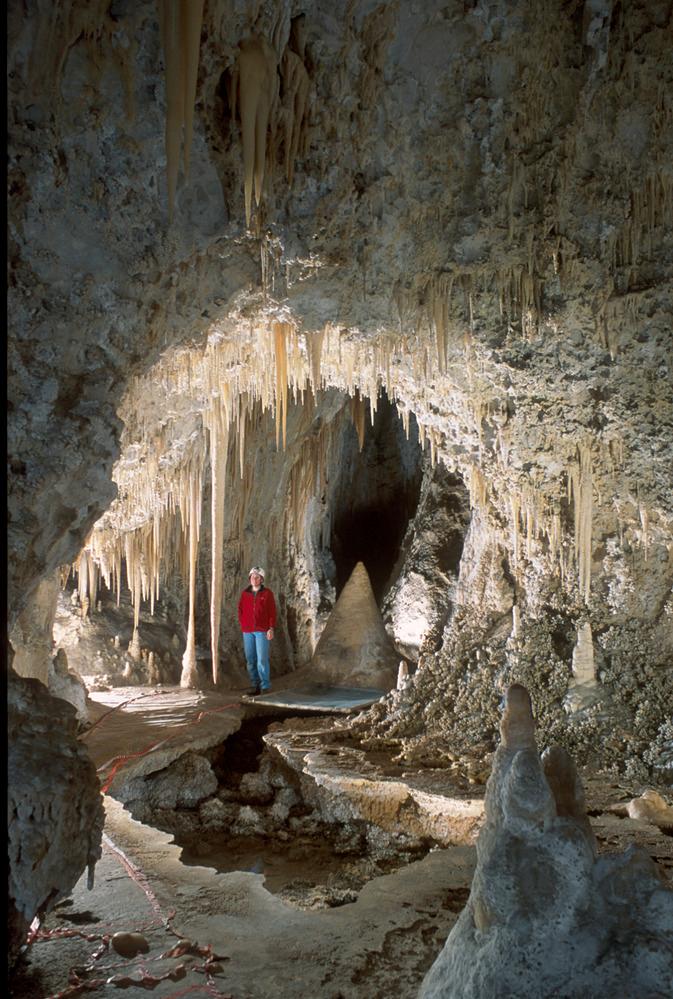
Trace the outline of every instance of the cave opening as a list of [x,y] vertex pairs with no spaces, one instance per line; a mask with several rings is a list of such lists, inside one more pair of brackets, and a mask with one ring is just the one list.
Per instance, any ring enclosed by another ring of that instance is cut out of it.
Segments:
[[405,532],[417,509],[423,475],[423,455],[415,417],[410,413],[408,438],[396,407],[382,389],[377,401],[373,422],[367,417],[362,449],[358,450],[357,435],[354,428],[344,438],[339,464],[342,473],[334,496],[330,548],[335,567],[335,589],[338,597],[358,562],[362,562],[367,570],[376,600],[379,606],[391,582],[391,575],[397,562]]

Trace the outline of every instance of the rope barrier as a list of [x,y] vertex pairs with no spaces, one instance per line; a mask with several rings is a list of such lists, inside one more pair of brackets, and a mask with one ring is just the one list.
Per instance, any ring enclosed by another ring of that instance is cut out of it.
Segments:
[[115,778],[117,773],[125,763],[133,759],[141,758],[165,744],[176,738],[179,733],[192,726],[198,724],[208,715],[217,714],[238,706],[238,702],[232,702],[217,708],[201,710],[195,718],[179,726],[168,736],[154,743],[135,753],[121,755],[113,758],[100,766],[97,770],[99,774],[107,770],[112,765],[112,769],[101,787],[102,794],[107,793]]
[[[70,969],[68,977],[68,987],[46,999],[72,999],[76,996],[110,985],[120,988],[135,986],[150,990],[163,981],[180,981],[191,971],[205,975],[205,982],[191,985],[184,989],[168,994],[165,999],[177,999],[197,991],[216,999],[233,999],[232,994],[220,992],[211,974],[211,966],[221,958],[214,954],[212,946],[184,941],[171,924],[176,912],[173,908],[165,915],[145,873],[111,839],[107,834],[103,833],[104,844],[126,871],[129,877],[138,884],[161,924],[177,937],[179,942],[156,957],[143,957],[140,964],[133,970],[139,972],[140,978],[130,976],[127,964],[119,962],[112,964],[96,966],[96,962],[110,949],[111,933],[93,934],[80,930],[60,927],[49,930],[35,929],[34,939],[44,940],[78,936],[89,941],[100,940],[100,945],[90,957],[87,966]],[[204,959],[201,964],[188,967],[182,962],[163,974],[153,976],[144,965],[174,957],[179,957],[193,952]],[[86,972],[109,972],[121,968],[125,971],[108,977],[84,978]],[[157,928],[156,917],[150,925]]]
[[85,731],[78,736],[78,741],[83,741],[110,715],[123,707],[140,700],[151,697],[158,696],[162,692],[156,691],[143,693],[119,703],[105,712]]
[[[143,959],[137,968],[141,978],[130,977],[128,972],[107,977],[85,978],[86,972],[114,971],[117,967],[127,969],[127,965],[119,963],[96,967],[95,963],[109,950],[112,932],[90,933],[73,928],[59,927],[49,930],[40,928],[40,921],[36,919],[31,927],[27,943],[31,944],[36,940],[79,937],[90,942],[100,941],[100,945],[91,956],[86,966],[71,969],[68,976],[68,987],[46,999],[73,999],[85,992],[112,985],[122,989],[134,986],[150,990],[165,981],[181,981],[190,970],[204,975],[206,980],[167,995],[164,999],[180,999],[187,995],[199,992],[215,999],[233,999],[232,995],[219,992],[209,968],[219,959],[213,952],[212,945],[184,944],[179,943],[157,957]],[[142,929],[156,928],[160,924],[181,940],[180,935],[171,924],[175,914],[174,908],[165,915],[145,873],[106,834],[102,833],[103,843],[142,890],[155,915],[154,919],[143,923]],[[97,769],[98,774],[112,767],[101,788],[103,793],[107,792],[120,768],[128,761],[144,756],[174,739],[186,729],[203,721],[205,717],[238,707],[237,701],[215,708],[203,709],[193,718],[177,727],[170,735],[137,752],[115,757]],[[164,974],[155,976],[148,972],[144,964],[179,956],[193,951],[204,959],[201,965],[193,965],[188,969],[183,962]],[[157,695],[157,690],[130,698],[107,711],[80,738],[85,738],[115,711],[139,700]],[[110,925],[106,925],[105,930],[114,930]]]
[[127,871],[129,875],[138,885],[144,893],[154,911],[159,915],[167,926],[169,921],[163,916],[163,912],[156,896],[152,889],[144,872],[133,863],[120,848],[116,846],[104,831],[101,838],[108,849],[115,854],[118,860]]

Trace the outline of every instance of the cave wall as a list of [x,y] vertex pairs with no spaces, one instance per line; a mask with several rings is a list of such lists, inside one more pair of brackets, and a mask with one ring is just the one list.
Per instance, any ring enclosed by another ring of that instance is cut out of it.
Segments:
[[[312,81],[308,133],[291,188],[271,161],[254,234],[245,236],[238,126],[224,97],[222,78],[236,66],[238,41],[252,31],[285,52],[297,3],[260,3],[253,25],[244,3],[209,4],[204,20],[189,182],[179,179],[173,223],[168,224],[162,147],[165,105],[159,30],[154,5],[66,5],[52,27],[39,6],[11,9],[9,28],[11,308],[15,333],[10,342],[10,540],[13,614],[44,572],[69,561],[114,493],[109,476],[121,428],[114,413],[125,385],[168,345],[201,336],[212,322],[260,307],[260,243],[269,286],[308,331],[333,321],[360,340],[361,378],[378,331],[397,339],[403,361],[391,375],[399,396],[436,435],[436,450],[467,479],[479,470],[492,486],[487,499],[513,532],[510,487],[535,513],[559,506],[563,479],[588,440],[593,466],[593,489],[611,500],[595,511],[597,535],[620,538],[658,561],[670,535],[670,211],[670,62],[665,56],[671,9],[665,3],[598,6],[501,2],[487,5],[353,6],[314,5],[305,18],[305,63]],[[268,151],[284,159],[281,140]]]
[[42,918],[57,902],[65,897],[87,867],[92,884],[95,865],[101,854],[101,836],[104,818],[103,801],[95,768],[84,745],[76,739],[77,722],[75,709],[63,700],[50,697],[42,683],[35,678],[21,678],[11,672],[8,687],[8,936],[10,965],[16,957],[34,917]]
[[[247,583],[247,573],[252,564],[265,567],[267,584],[275,594],[279,615],[273,647],[273,673],[281,674],[307,665],[335,601],[357,562],[362,560],[378,586],[380,603],[392,573],[401,574],[407,561],[403,555],[396,566],[399,544],[417,503],[423,472],[423,460],[416,433],[407,438],[396,408],[382,397],[370,418],[368,399],[356,400],[339,391],[327,390],[288,405],[286,446],[276,447],[274,416],[256,406],[246,426],[242,475],[238,436],[231,440],[224,517],[221,642],[222,668],[232,678],[245,667],[236,610],[240,591]],[[210,519],[212,483],[207,475],[204,482],[197,587],[197,643],[206,657],[210,644],[211,557],[213,540]],[[181,620],[187,619],[186,595],[182,586],[176,602]],[[180,577],[169,573],[161,583],[164,597]],[[358,403],[363,409],[361,450],[356,425]],[[353,529],[364,520],[364,532]]]
[[60,587],[60,580],[58,572],[54,572],[48,577],[42,579],[24,607],[9,637],[14,651],[12,667],[20,676],[33,677],[39,680],[47,687],[49,682],[49,669],[53,653],[53,628],[56,615],[57,600]]
[[[544,735],[560,726],[578,633],[590,624],[605,703],[573,723],[580,762],[597,744],[609,746],[605,758],[663,764],[671,717],[673,495],[672,294],[673,231],[671,5],[663,0],[631,3],[503,0],[425,4],[313,3],[306,12],[296,0],[209,2],[202,28],[189,178],[180,171],[170,220],[164,145],[167,103],[157,5],[66,1],[55,11],[33,1],[10,5],[8,24],[9,157],[8,524],[9,623],[12,627],[41,580],[76,557],[98,518],[118,494],[115,529],[124,534],[148,524],[161,506],[132,483],[207,448],[200,369],[228,337],[220,384],[230,409],[247,395],[278,411],[283,390],[270,373],[284,370],[273,323],[287,323],[298,337],[291,370],[311,372],[315,384],[375,397],[380,387],[417,421],[423,447],[468,487],[472,512],[449,620],[397,708],[370,722],[383,738],[474,740],[495,729],[498,685],[510,678],[527,680]],[[247,228],[240,116],[231,87],[241,76],[241,41],[252,36],[277,68],[278,98],[258,161],[265,171]],[[189,355],[184,374],[150,391],[155,364],[180,348]],[[293,121],[287,66],[308,82],[306,118]],[[302,540],[302,574],[314,571]]]

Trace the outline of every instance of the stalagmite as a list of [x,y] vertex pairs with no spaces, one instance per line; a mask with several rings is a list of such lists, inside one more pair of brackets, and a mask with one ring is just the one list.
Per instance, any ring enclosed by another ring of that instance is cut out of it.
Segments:
[[517,639],[520,637],[521,629],[520,609],[517,604],[513,604],[512,609],[512,628],[510,637],[513,639]]
[[133,659],[137,661],[141,659],[141,653],[140,638],[138,628],[134,627],[131,641],[128,647],[128,653]]
[[314,652],[309,669],[311,675],[315,680],[343,685],[353,684],[390,690],[396,685],[399,657],[384,627],[365,566],[358,562],[332,611]]
[[578,684],[595,682],[594,650],[591,626],[587,621],[578,629],[577,642],[573,650],[572,665],[573,673]]
[[522,684],[513,684],[508,688],[505,700],[505,707],[500,725],[500,731],[503,748],[511,752],[535,747],[535,724],[530,696],[527,689]]
[[602,694],[596,679],[593,638],[590,622],[584,622],[578,629],[576,642],[573,652],[572,661],[573,679],[564,698],[563,704],[566,711],[571,715],[589,708],[597,702]]

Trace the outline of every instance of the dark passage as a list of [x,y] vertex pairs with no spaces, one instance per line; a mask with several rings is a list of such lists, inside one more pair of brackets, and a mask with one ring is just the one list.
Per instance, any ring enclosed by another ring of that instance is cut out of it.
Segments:
[[417,426],[413,414],[410,419],[410,435],[408,441],[397,410],[383,391],[379,399],[373,427],[367,411],[364,447],[360,453],[355,429],[345,437],[340,465],[345,470],[335,496],[331,548],[336,568],[336,588],[338,596],[358,561],[362,561],[367,568],[376,599],[380,603],[396,561],[407,526],[417,508],[422,477],[422,451],[419,444]]

